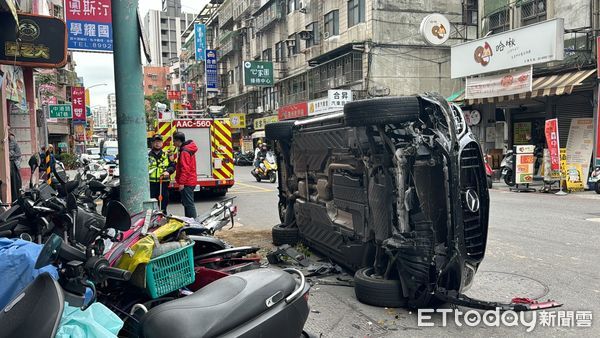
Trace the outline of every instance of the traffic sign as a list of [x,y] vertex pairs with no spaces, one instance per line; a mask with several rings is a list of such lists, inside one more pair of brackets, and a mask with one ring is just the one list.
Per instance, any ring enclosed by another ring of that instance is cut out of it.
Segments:
[[57,104],[55,105],[49,105],[49,117],[52,118],[72,118],[72,108],[71,104]]

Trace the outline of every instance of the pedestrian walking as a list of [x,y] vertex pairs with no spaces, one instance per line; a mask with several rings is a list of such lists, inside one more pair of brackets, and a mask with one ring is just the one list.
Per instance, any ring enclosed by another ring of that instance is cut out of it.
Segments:
[[148,154],[149,166],[149,170],[150,192],[151,198],[156,198],[159,202],[159,206],[162,212],[166,214],[169,201],[169,189],[170,177],[175,171],[175,164],[163,150],[163,140],[161,135],[155,135],[152,140],[152,148]]
[[178,184],[182,202],[184,209],[185,216],[191,218],[196,218],[197,215],[194,203],[194,190],[197,184],[196,163],[195,155],[198,149],[193,140],[188,140],[186,141],[184,133],[178,132],[173,135],[174,144],[179,150],[179,154],[176,169],[176,183]]
[[9,152],[10,168],[11,186],[11,190],[12,200],[15,201],[19,195],[20,190],[22,186],[22,180],[21,175],[19,170],[21,161],[21,151],[14,134],[11,131],[9,134]]

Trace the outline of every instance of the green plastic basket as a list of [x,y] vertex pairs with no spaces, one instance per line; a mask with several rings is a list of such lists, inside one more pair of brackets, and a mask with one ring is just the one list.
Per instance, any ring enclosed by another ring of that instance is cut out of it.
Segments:
[[193,249],[194,242],[184,247],[172,251],[150,260],[146,267],[146,288],[152,298],[157,298],[183,287],[193,283],[195,279]]

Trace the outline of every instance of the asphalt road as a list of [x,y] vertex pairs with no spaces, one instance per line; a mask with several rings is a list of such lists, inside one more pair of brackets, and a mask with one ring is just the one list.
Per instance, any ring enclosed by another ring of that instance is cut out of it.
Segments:
[[[256,182],[255,178],[250,174],[251,166],[236,167],[234,176],[235,178],[235,184],[228,192],[224,198],[218,197],[210,197],[199,194],[196,197],[196,207],[198,214],[210,209],[216,202],[225,198],[235,197],[235,204],[238,208],[238,215],[235,220],[245,227],[250,227],[260,229],[269,229],[279,222],[277,207],[277,183],[261,182]],[[183,208],[179,200],[174,199],[168,208],[168,212],[177,215],[184,215]]]
[[[487,327],[481,324],[475,327],[457,326],[451,319],[446,327],[442,327],[442,316],[438,314],[433,315],[435,327],[417,327],[417,313],[403,309],[387,309],[368,306],[358,302],[351,287],[316,284],[311,290],[310,303],[312,311],[305,327],[313,333],[325,337],[386,337],[439,335],[444,336],[475,336],[479,337],[498,336],[600,336],[600,279],[600,196],[590,192],[573,194],[564,197],[539,193],[509,193],[506,188],[497,184],[491,192],[490,227],[486,256],[467,295],[480,299],[509,302],[513,297],[525,297],[543,300],[552,299],[564,304],[559,310],[572,311],[589,310],[593,316],[591,328],[559,326],[559,318],[553,328],[540,326],[541,314],[537,313],[538,325],[532,333],[526,333],[526,326],[506,327]],[[249,172],[251,167],[236,167],[236,185],[227,196],[235,196],[239,212],[237,220],[249,229],[267,229],[278,222],[276,184],[257,183]],[[208,209],[217,199],[199,198],[196,204],[199,212]],[[183,210],[177,201],[169,211],[181,214]],[[461,307],[465,312],[470,309]]]

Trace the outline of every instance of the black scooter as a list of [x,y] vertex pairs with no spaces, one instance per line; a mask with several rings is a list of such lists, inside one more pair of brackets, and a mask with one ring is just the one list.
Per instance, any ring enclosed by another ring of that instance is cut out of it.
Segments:
[[[150,338],[161,337],[301,337],[309,313],[308,300],[309,287],[300,271],[294,269],[278,270],[264,268],[243,272],[219,279],[191,295],[173,300],[148,309],[144,305],[134,306],[140,324],[135,336]],[[96,294],[95,286],[104,284],[108,279],[126,281],[131,277],[130,272],[111,267],[104,257],[95,255],[83,245],[72,245],[53,234],[45,244],[36,262],[36,269],[51,264],[59,266],[59,281],[53,280],[49,274],[42,274],[0,312],[1,337],[53,337],[58,329],[66,300],[71,306],[81,306],[83,311],[95,300]],[[110,228],[122,231],[129,229],[131,225],[128,213],[120,202],[111,202],[108,208],[105,229]],[[86,286],[93,291],[92,301],[84,304]]]

